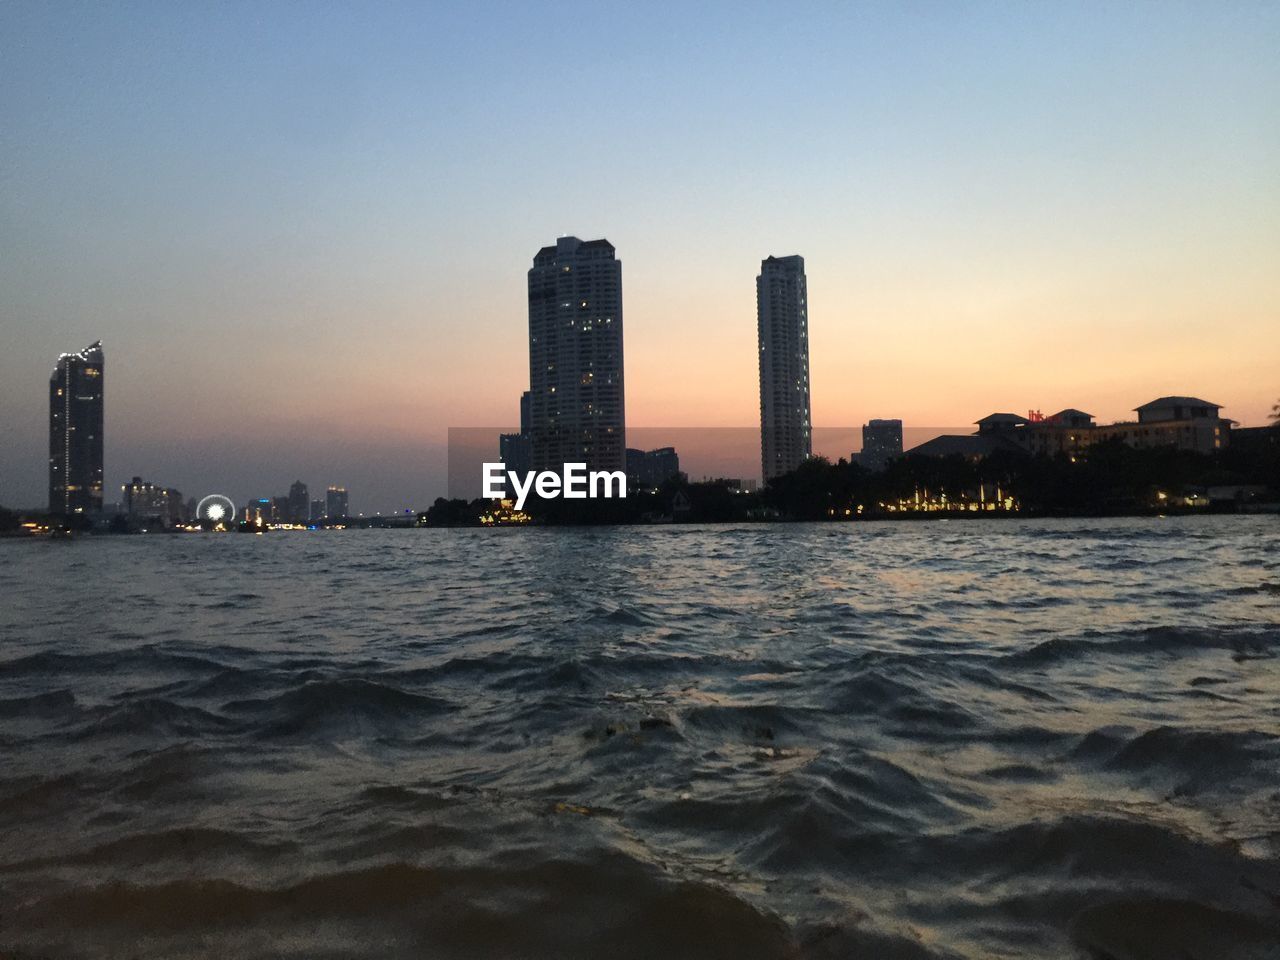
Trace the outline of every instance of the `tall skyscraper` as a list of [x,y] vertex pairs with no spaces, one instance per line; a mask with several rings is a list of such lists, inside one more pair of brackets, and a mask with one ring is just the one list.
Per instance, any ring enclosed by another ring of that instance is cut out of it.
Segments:
[[621,264],[608,240],[582,241],[575,237],[560,237],[555,245],[542,248],[536,255],[528,275],[530,366],[529,431],[533,469],[560,471],[566,462],[584,462],[589,470],[623,470],[625,466],[625,430]]
[[762,465],[763,478],[767,480],[793,470],[812,455],[807,302],[807,289],[803,258],[797,255],[779,258],[770,256],[762,262],[757,287]]
[[903,427],[901,419],[873,419],[862,427],[862,446],[857,462],[868,469],[877,471],[885,469],[890,460],[903,456]]
[[49,512],[57,514],[74,514],[101,511],[103,505],[104,461],[104,356],[100,340],[78,353],[60,355],[50,381]]

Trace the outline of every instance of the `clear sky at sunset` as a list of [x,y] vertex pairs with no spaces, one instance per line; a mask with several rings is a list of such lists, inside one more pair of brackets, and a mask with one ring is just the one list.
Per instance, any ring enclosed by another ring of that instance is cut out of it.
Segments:
[[1280,393],[1280,3],[944,3],[80,4],[0,2],[0,503],[34,507],[46,497],[47,380],[57,355],[102,338],[107,354],[107,499],[134,473],[192,494],[277,495],[299,476],[314,488],[345,482],[359,511],[421,504],[444,492],[443,447],[448,426],[513,425],[528,376],[525,274],[537,249],[561,234],[609,238],[623,261],[627,421],[634,426],[752,426],[758,419],[754,279],[763,256],[802,253],[809,276],[814,422],[820,426],[857,425],[872,417],[902,417],[909,426],[960,426],[994,410],[1082,408],[1109,422],[1162,393],[1202,395],[1241,423],[1259,425]]

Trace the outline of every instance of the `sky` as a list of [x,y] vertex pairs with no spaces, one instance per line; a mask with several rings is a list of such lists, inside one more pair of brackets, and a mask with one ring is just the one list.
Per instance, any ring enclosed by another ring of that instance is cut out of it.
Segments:
[[106,353],[108,499],[133,474],[197,495],[264,496],[285,493],[291,481],[346,484],[359,512],[424,506],[445,491],[448,428],[514,425],[528,380],[526,274],[536,250],[563,234],[610,239],[623,263],[627,421],[632,427],[749,426],[758,423],[754,279],[764,256],[804,255],[810,303],[812,411],[819,428],[899,416],[911,427],[965,425],[990,412],[1081,408],[1110,423],[1160,394],[1200,395],[1246,426],[1263,424],[1280,386],[1280,3],[606,3],[57,3],[0,1],[0,504],[41,506],[47,490],[47,380],[58,355],[102,338]]

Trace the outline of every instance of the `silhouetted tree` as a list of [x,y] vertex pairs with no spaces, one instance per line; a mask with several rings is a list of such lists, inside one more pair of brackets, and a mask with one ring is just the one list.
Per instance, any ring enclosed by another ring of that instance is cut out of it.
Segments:
[[487,503],[483,501],[468,501],[461,499],[453,499],[437,498],[424,514],[419,515],[419,522],[425,522],[425,526],[478,526],[480,522],[479,517]]

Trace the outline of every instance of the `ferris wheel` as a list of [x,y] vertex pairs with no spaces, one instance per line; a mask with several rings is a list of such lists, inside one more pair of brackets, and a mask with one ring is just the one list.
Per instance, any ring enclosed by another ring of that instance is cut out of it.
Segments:
[[198,522],[213,525],[227,525],[234,521],[236,513],[236,508],[233,502],[227,497],[217,494],[213,494],[203,498],[199,503],[196,509],[196,518]]

